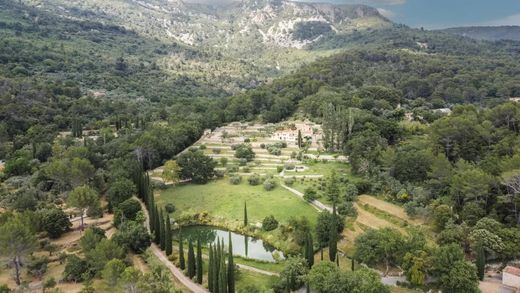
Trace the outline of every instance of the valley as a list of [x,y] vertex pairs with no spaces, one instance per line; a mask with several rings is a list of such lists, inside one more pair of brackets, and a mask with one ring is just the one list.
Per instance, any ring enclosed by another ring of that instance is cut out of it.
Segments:
[[[162,293],[185,292],[251,293],[309,292],[325,293],[360,292],[368,293],[435,292],[470,293],[514,290],[520,258],[520,42],[514,40],[515,27],[467,27],[442,30],[416,28],[390,21],[388,6],[373,7],[362,4],[336,4],[265,0],[224,1],[220,2],[166,0],[6,0],[0,4],[0,292],[125,292]],[[393,7],[412,5],[402,0]]]

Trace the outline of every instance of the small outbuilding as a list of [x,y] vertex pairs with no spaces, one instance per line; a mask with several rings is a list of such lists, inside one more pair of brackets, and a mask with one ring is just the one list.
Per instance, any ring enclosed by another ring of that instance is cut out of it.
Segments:
[[520,268],[512,266],[508,266],[506,267],[505,267],[502,273],[503,274],[502,279],[502,281],[503,285],[515,288],[520,289]]

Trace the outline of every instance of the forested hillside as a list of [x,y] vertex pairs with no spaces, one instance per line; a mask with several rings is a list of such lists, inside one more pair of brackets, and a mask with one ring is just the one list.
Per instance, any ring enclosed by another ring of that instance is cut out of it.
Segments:
[[505,40],[509,40],[520,41],[520,26],[473,26],[469,27],[461,27],[449,28],[442,31],[450,33],[464,36],[475,39],[484,40],[494,41]]
[[[404,276],[410,288],[458,293],[477,292],[479,279],[484,279],[487,262],[502,267],[520,258],[520,104],[511,98],[520,97],[520,42],[511,41],[479,41],[443,32],[428,31],[392,24],[371,7],[307,4],[278,1],[247,1],[213,16],[206,6],[170,1],[166,5],[183,23],[198,20],[185,27],[153,17],[165,14],[158,1],[78,1],[61,8],[62,1],[0,1],[0,254],[9,263],[0,269],[0,282],[7,282],[11,288],[44,289],[58,286],[60,290],[110,291],[176,292],[179,276],[196,290],[206,286],[214,292],[235,292],[235,278],[241,281],[239,292],[299,290],[308,285],[322,292],[391,292],[376,271]],[[226,265],[224,243],[202,248],[201,239],[187,239],[188,257],[185,267],[182,226],[215,224],[242,235],[247,243],[250,236],[265,241],[260,245],[274,262],[255,261],[238,257],[241,267],[234,267],[231,244]],[[235,11],[242,20],[256,19],[258,26],[242,32],[232,20]],[[306,17],[306,21],[294,23],[295,10]],[[174,30],[171,36],[158,37],[165,27]],[[137,27],[141,16],[148,21],[144,27]],[[194,14],[179,12],[179,7],[188,7]],[[281,140],[282,135],[292,135],[295,141]],[[123,26],[126,16],[133,20]]]

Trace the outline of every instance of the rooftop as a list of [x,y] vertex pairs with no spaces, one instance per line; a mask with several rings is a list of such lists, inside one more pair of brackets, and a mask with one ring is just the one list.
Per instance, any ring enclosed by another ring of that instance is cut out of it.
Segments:
[[505,272],[513,275],[518,276],[520,277],[520,268],[511,266],[508,266],[504,268],[503,272]]

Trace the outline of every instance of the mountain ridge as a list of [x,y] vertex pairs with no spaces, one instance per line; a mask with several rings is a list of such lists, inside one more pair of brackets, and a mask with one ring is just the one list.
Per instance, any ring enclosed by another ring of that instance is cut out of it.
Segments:
[[497,41],[501,40],[505,40],[520,41],[520,26],[467,26],[465,27],[456,27],[444,29],[442,31],[463,36],[479,40]]

